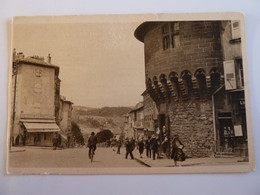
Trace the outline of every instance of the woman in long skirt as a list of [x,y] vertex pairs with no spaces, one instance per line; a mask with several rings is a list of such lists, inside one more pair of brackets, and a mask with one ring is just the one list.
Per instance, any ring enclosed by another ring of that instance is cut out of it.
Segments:
[[171,157],[174,161],[174,165],[177,166],[177,161],[184,161],[185,159],[185,155],[182,149],[184,148],[184,146],[180,140],[179,139],[178,135],[175,135],[172,143],[172,150]]

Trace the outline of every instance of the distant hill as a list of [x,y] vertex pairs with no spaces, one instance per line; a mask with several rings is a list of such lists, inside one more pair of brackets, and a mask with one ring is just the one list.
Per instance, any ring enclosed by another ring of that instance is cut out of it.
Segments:
[[129,107],[104,107],[95,109],[91,108],[87,108],[86,110],[86,114],[89,115],[97,116],[110,117],[121,117],[125,114],[129,112],[132,109]]
[[103,129],[109,129],[115,134],[120,134],[124,126],[124,115],[128,113],[131,109],[130,107],[113,107],[93,108],[81,106],[73,106],[72,119],[74,122],[78,124],[83,134],[89,134],[93,131],[97,133],[98,132]]

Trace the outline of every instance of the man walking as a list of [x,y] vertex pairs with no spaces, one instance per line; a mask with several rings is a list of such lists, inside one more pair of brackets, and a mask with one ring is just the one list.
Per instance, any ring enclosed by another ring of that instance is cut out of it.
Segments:
[[155,159],[156,153],[157,155],[157,159],[159,157],[158,152],[158,148],[159,146],[158,141],[155,135],[153,135],[151,141],[151,147],[153,159],[154,161]]
[[127,138],[126,139],[126,143],[125,144],[126,150],[126,154],[125,158],[127,159],[128,155],[130,154],[131,159],[134,159],[132,152],[133,150],[133,145],[131,141]]
[[148,136],[148,138],[145,142],[146,154],[147,158],[151,158],[151,136]]
[[141,159],[142,157],[143,152],[144,150],[144,143],[143,138],[141,138],[138,143],[138,148],[140,156]]

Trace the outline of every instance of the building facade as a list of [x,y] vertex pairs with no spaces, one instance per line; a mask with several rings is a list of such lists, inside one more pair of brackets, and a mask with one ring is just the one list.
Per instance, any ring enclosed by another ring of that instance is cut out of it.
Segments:
[[155,103],[148,93],[147,91],[144,91],[142,95],[143,97],[143,106],[144,122],[143,124],[145,135],[150,136],[155,133],[158,127],[158,111]]
[[241,40],[240,21],[222,21],[221,24],[221,39],[222,43],[223,59],[224,77],[225,79],[224,86],[217,91],[213,94],[214,106],[214,110],[216,133],[216,151],[219,153],[223,152],[228,153],[234,153],[241,156],[248,156],[247,139],[246,114],[245,109],[244,81],[243,67],[243,63],[241,44]]
[[[188,21],[184,22],[145,22],[138,27],[135,32],[135,37],[140,41],[144,43],[145,53],[145,68],[146,90],[150,97],[156,105],[158,111],[157,122],[161,137],[166,134],[161,130],[165,129],[169,140],[177,133],[185,146],[185,151],[188,157],[205,157],[214,155],[218,149],[222,152],[224,151],[220,144],[224,144],[220,141],[221,134],[219,128],[219,124],[216,120],[216,115],[219,110],[225,110],[220,106],[224,100],[227,103],[228,107],[232,107],[233,102],[236,101],[237,95],[230,102],[228,96],[229,92],[225,89],[225,77],[223,64],[231,54],[235,48],[242,48],[238,45],[229,46],[230,42],[228,30],[232,31],[231,26],[232,21]],[[242,89],[237,93],[244,93]],[[221,89],[224,93],[220,93]]]
[[143,107],[143,102],[139,102],[128,114],[127,117],[128,122],[127,126],[128,128],[128,132],[127,134],[131,137],[136,139],[142,136],[144,136],[144,128],[143,123],[144,125],[144,115],[143,111],[144,105]]
[[127,137],[133,137],[133,133],[131,128],[130,125],[129,113],[128,113],[124,115],[124,135],[125,139]]
[[60,81],[58,77],[59,73],[59,67],[51,64],[51,59],[49,54],[47,62],[45,62],[43,57],[34,56],[25,58],[23,53],[17,53],[14,49],[13,56],[13,61],[12,82],[10,126],[11,128],[10,136],[12,145],[28,145],[51,146],[53,137],[60,130],[56,122],[55,112],[57,111],[56,103],[59,97],[59,89]]
[[71,128],[72,118],[73,102],[72,102],[68,100],[63,96],[60,96],[60,99],[58,123],[57,123],[60,128],[60,133],[64,140],[67,144],[69,147],[71,140],[72,135]]

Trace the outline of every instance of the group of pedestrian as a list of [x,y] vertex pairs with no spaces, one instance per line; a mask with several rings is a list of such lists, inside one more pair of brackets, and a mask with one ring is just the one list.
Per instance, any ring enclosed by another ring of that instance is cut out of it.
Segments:
[[[159,145],[160,145],[158,140],[156,136],[157,135],[152,135],[154,136],[148,136],[148,137],[144,142],[142,137],[142,141],[143,145],[142,149],[143,149],[141,154],[140,152],[140,156],[143,152],[144,148],[146,149],[146,156],[147,158],[151,158],[152,157],[155,161],[156,157],[157,154],[157,158],[160,156],[159,153]],[[141,155],[140,157],[142,158]],[[142,144],[141,145],[142,147]]]
[[158,150],[159,146],[158,140],[154,134],[152,137],[150,135],[147,140],[143,140],[145,139],[142,137],[137,141],[135,141],[132,137],[131,139],[127,138],[126,138],[125,142],[126,152],[126,159],[130,153],[130,155],[133,160],[133,155],[132,153],[135,148],[136,143],[137,143],[137,147],[139,152],[140,158],[143,158],[144,149],[146,149],[146,156],[149,158],[151,158],[151,154],[153,155],[153,159],[155,159],[156,155],[159,156]]
[[[148,139],[144,140],[143,136],[137,141],[133,138],[126,138],[125,141],[125,145],[126,151],[125,158],[127,159],[130,154],[130,159],[134,159],[133,151],[135,148],[137,142],[138,151],[139,151],[140,158],[143,158],[143,153],[145,148],[146,150],[146,154],[147,158],[152,158],[154,160],[159,157],[159,149],[160,143],[156,135],[151,135],[153,136],[148,136]],[[184,161],[186,157],[183,151],[184,146],[180,140],[178,135],[175,135],[172,142],[172,148],[170,156],[174,161],[174,165],[177,166],[177,161]],[[97,139],[95,136],[94,132],[92,132],[90,137],[88,141],[89,153],[89,157],[90,155],[90,149],[93,148],[95,152],[96,149]],[[113,144],[112,147],[117,147],[117,154],[120,154],[120,149],[123,143],[122,139],[117,139],[119,140],[114,139],[116,140],[112,140]],[[165,148],[163,146],[163,152],[166,152]],[[54,145],[56,150],[56,140]],[[168,142],[168,139],[164,139],[164,140]],[[162,147],[164,143],[165,142],[162,142]],[[58,135],[57,139],[57,141],[59,137]]]
[[111,137],[110,143],[112,143],[110,145],[113,151],[116,151],[117,154],[120,154],[120,152],[122,145],[123,142],[121,137],[120,137],[117,139],[115,135],[112,139]]
[[[147,158],[152,158],[154,161],[156,158],[160,158],[159,149],[161,144],[162,148],[163,153],[166,153],[168,147],[169,141],[166,135],[160,145],[159,140],[156,135],[151,135],[153,136],[148,136],[148,139],[144,140],[144,137],[140,138],[137,144],[140,157],[141,158],[143,158],[143,153],[145,148],[146,150],[146,154]],[[184,146],[180,140],[178,135],[175,135],[172,142],[172,149],[170,155],[171,159],[173,159],[175,167],[176,165],[177,167],[177,161],[184,161],[186,157],[185,158],[185,154],[183,151]],[[126,159],[130,153],[131,159],[133,159],[133,155],[132,153],[134,149],[135,145],[135,143],[134,139],[130,139],[126,138],[125,146],[126,148]]]

